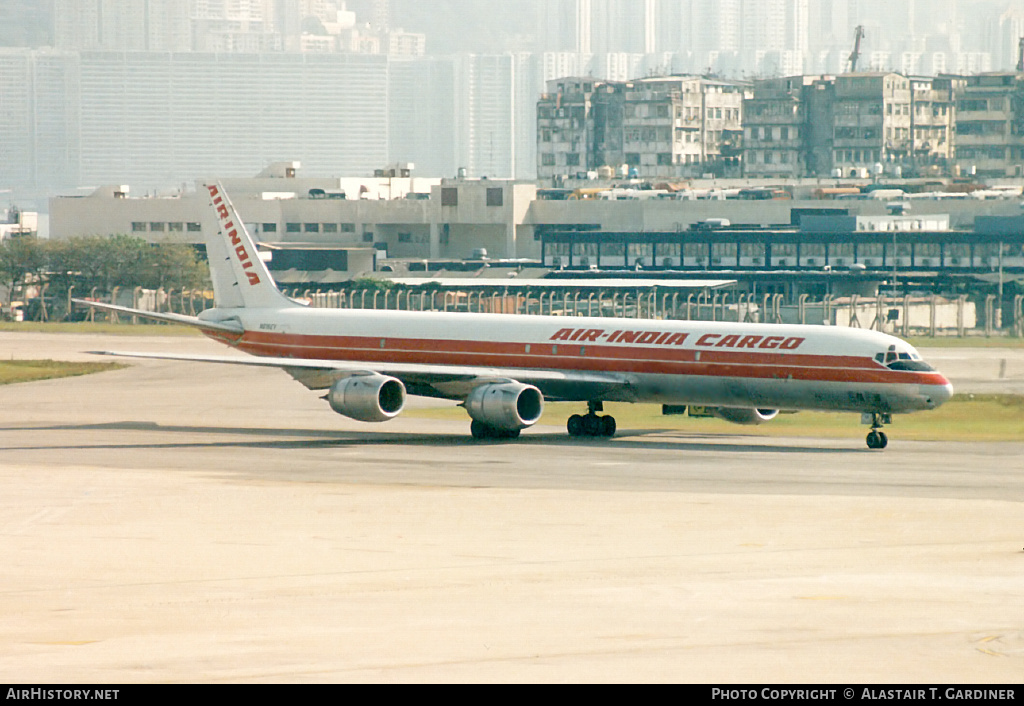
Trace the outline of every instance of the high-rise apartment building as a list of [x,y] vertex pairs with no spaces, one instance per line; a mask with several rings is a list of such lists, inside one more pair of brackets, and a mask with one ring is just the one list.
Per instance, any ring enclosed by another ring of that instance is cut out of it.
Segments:
[[795,178],[828,175],[839,169],[844,176],[874,174],[880,164],[886,174],[950,175],[956,150],[956,94],[963,89],[964,80],[952,77],[908,77],[891,73],[860,73],[837,76],[798,76],[754,82],[753,97],[744,104],[744,172],[746,176]]
[[833,167],[842,170],[844,174],[852,173],[873,172],[876,164],[905,160],[912,152],[911,134],[911,101],[912,95],[909,78],[893,73],[878,72],[840,75],[836,78],[834,116]]
[[458,140],[463,137],[452,128],[455,111],[455,64],[450,58],[428,56],[415,59],[392,58],[388,64],[388,109],[389,117],[388,164],[403,162],[416,164],[416,174],[435,176],[454,176],[459,165]]
[[[515,176],[518,131],[516,126],[517,108],[516,71],[522,69],[514,54],[499,55],[463,55],[454,59],[455,73],[455,111],[453,129],[460,138],[457,144],[458,166],[467,170],[470,176],[498,178],[511,178]],[[524,109],[519,115],[527,114]]]
[[754,82],[751,98],[744,102],[743,172],[745,176],[758,177],[799,178],[816,174],[826,174],[831,170],[832,104],[834,97],[834,78],[802,75]]
[[993,67],[998,70],[1006,71],[1015,69],[1020,58],[1020,41],[1024,36],[1024,11],[1009,9],[997,18],[990,20],[987,27],[987,43],[992,47],[993,59]]
[[992,177],[1021,176],[1024,172],[1024,81],[1024,75],[1013,72],[1001,72],[967,77],[958,97],[957,111],[956,160],[962,173]]
[[965,80],[955,77],[944,76],[940,77],[910,77],[912,95],[911,124],[911,163],[919,173],[949,173],[955,155],[957,114],[956,109],[956,97],[966,84]]
[[592,0],[573,0],[574,8],[573,20],[575,35],[575,48],[578,53],[589,54],[593,52],[593,23]]
[[188,51],[192,49],[191,9],[190,0],[55,0],[55,47],[66,50],[147,51]]
[[82,53],[79,72],[80,180],[88,184],[129,183],[147,188],[171,185],[204,173],[249,174],[284,156],[300,160],[313,175],[369,174],[386,163],[388,156],[387,57],[350,54],[314,55],[257,54]]
[[80,148],[77,119],[77,108],[80,98],[78,79],[78,56],[74,53],[49,50],[0,49],[0,181],[6,188],[23,189],[67,188],[79,184]]
[[[590,78],[564,78],[549,82],[549,92],[541,97],[537,105],[537,173],[541,180],[595,169],[615,157],[607,157],[606,150],[614,154],[621,154],[621,130],[615,131],[609,127],[622,124],[621,84],[600,82]],[[610,146],[616,139],[618,143]]]
[[53,8],[51,3],[37,0],[4,0],[0,5],[0,46],[15,47],[41,47],[53,45]]
[[538,177],[544,179],[607,167],[622,168],[648,178],[698,175],[707,171],[725,171],[739,166],[743,102],[746,92],[746,84],[713,80],[692,76],[665,76],[622,82],[605,82],[587,78],[573,78],[552,82],[537,107],[538,135]]

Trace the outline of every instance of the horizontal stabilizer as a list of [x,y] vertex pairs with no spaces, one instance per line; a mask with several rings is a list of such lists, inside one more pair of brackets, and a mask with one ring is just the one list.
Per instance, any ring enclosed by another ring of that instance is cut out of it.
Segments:
[[241,335],[245,332],[240,323],[230,321],[220,322],[206,321],[196,317],[170,313],[164,313],[141,310],[110,304],[101,303],[87,300],[73,299],[74,303],[78,305],[127,316],[134,316],[151,320],[160,321],[188,326],[203,330]]

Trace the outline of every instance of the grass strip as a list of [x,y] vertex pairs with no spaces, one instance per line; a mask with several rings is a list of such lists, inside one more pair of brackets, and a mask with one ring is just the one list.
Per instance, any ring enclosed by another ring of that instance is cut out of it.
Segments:
[[0,385],[12,384],[79,376],[119,369],[127,366],[117,363],[64,362],[48,360],[12,360],[10,361],[0,361]]
[[202,335],[199,331],[190,327],[171,324],[119,324],[84,322],[69,322],[49,323],[27,322],[0,322],[0,332],[109,335],[120,336],[197,336]]
[[[886,428],[891,440],[949,441],[1024,441],[1024,397],[1005,395],[958,395],[938,410],[894,416],[894,424]],[[717,419],[691,418],[687,416],[663,416],[658,405],[609,403],[605,407],[606,413],[615,417],[620,430],[664,430],[699,434],[704,433],[780,437],[863,438],[869,429],[860,424],[860,415],[851,413],[802,412],[797,414],[782,414],[772,421],[758,427],[742,427]],[[586,413],[586,405],[571,403],[548,403],[541,424],[561,426],[570,415]],[[403,414],[413,417],[446,420],[469,420],[464,409],[452,407],[408,410]]]

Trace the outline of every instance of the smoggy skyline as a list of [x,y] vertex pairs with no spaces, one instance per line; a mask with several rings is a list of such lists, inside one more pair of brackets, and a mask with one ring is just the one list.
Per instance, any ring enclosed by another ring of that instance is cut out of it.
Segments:
[[[1017,63],[1017,42],[1024,33],[1024,0],[518,0],[498,4],[485,0],[439,0],[427,3],[411,0],[0,0],[0,47],[54,47],[74,50],[263,52],[282,51],[381,53],[408,52],[415,55],[490,54],[505,52],[664,55],[666,68],[703,69],[734,77],[844,70],[857,25],[866,27],[862,67],[897,70],[918,69],[921,56],[943,53],[940,67],[949,72],[1012,69]],[[388,38],[399,31],[423,37],[411,46]],[[309,41],[316,36],[336,37],[342,32],[356,33],[331,43]]]

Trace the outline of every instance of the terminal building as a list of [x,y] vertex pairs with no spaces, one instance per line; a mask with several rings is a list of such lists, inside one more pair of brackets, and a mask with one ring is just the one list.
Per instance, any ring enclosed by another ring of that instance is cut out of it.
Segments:
[[[924,291],[958,291],[997,279],[1009,283],[1024,276],[1024,216],[1019,196],[999,199],[917,200],[896,205],[881,199],[823,200],[806,197],[768,201],[656,199],[652,200],[552,199],[534,184],[500,180],[420,179],[403,175],[401,167],[375,179],[326,179],[301,177],[298,163],[278,163],[252,179],[220,179],[281,282],[340,286],[352,279],[377,274],[429,278],[454,273],[464,278],[510,278],[528,269],[531,276],[699,279],[706,277],[734,280],[749,290],[818,295],[849,285],[866,295],[897,282]],[[58,197],[51,201],[51,238],[127,233],[155,242],[174,241],[202,245],[204,232],[217,226],[203,194],[200,180],[194,189],[166,196],[133,197],[124,187],[104,187],[84,197]]]

